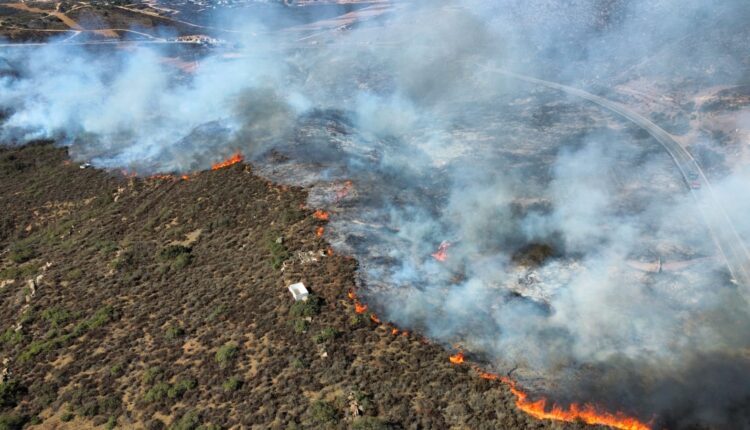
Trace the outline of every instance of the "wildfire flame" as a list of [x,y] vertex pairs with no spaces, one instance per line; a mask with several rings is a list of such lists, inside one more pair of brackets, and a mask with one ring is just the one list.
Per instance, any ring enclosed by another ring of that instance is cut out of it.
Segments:
[[511,392],[516,398],[515,404],[519,409],[532,416],[539,419],[546,419],[570,422],[582,421],[588,424],[597,425],[604,425],[623,430],[650,430],[650,426],[634,418],[625,415],[619,412],[613,413],[598,410],[594,405],[588,404],[581,406],[575,403],[570,405],[567,409],[555,404],[553,404],[549,412],[546,407],[546,399],[542,399],[535,401],[529,400],[528,394],[517,387],[514,381],[507,378],[502,379],[509,387]]
[[[546,406],[546,399],[541,399],[534,402],[529,399],[528,393],[518,388],[514,381],[506,377],[501,377],[494,373],[486,372],[473,365],[480,378],[488,380],[499,380],[507,385],[512,393],[516,398],[515,404],[522,411],[538,419],[544,419],[571,422],[583,421],[588,424],[609,426],[621,430],[650,430],[650,426],[641,422],[635,418],[629,417],[620,412],[612,413],[598,410],[594,405],[588,404],[581,406],[574,403],[566,409],[554,403],[548,412]],[[450,360],[453,362],[453,355]]]
[[190,179],[190,176],[188,175],[182,175],[181,178],[182,180],[186,181]]
[[458,353],[449,357],[450,362],[454,364],[462,364],[464,361],[464,355],[462,352],[458,352]]
[[434,259],[440,262],[444,262],[447,260],[448,256],[447,251],[451,244],[447,241],[443,241],[439,246],[438,250],[434,253],[430,255],[434,258]]
[[241,162],[245,159],[239,152],[233,155],[229,158],[221,162],[212,165],[210,170],[218,170]]
[[357,314],[361,314],[367,311],[368,307],[367,305],[362,304],[359,302],[355,302],[355,311]]
[[317,227],[315,233],[317,237],[322,237],[325,231],[324,227]]
[[313,217],[319,220],[321,220],[325,221],[329,220],[329,216],[330,216],[328,212],[321,210],[317,210],[313,213]]
[[342,188],[336,191],[335,203],[342,199],[346,197],[349,194],[350,190],[353,186],[353,182],[349,180],[344,183],[344,184]]
[[375,314],[371,313],[370,316],[370,318],[374,323],[379,324],[382,322],[380,320]]

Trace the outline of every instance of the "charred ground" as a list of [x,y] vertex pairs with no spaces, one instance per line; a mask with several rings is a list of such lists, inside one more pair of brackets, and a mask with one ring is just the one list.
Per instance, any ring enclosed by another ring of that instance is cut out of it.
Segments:
[[[0,293],[0,317],[4,325],[1,344],[5,375],[0,391],[5,428],[20,428],[25,422],[45,428],[299,428],[577,428],[582,426],[533,420],[515,408],[513,395],[501,383],[481,379],[470,367],[451,365],[444,349],[414,334],[404,335],[355,312],[347,293],[355,287],[356,260],[327,253],[328,244],[314,233],[325,222],[313,218],[311,209],[303,208],[306,190],[275,185],[254,175],[250,167],[241,163],[218,171],[197,173],[188,180],[125,178],[68,162],[66,151],[43,143],[25,147],[0,149],[0,182],[2,186]],[[294,305],[285,285],[302,280],[317,298],[304,306]]]

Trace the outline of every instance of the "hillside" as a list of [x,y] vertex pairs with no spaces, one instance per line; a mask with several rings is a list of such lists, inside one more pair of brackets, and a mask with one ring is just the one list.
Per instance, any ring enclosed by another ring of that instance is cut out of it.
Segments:
[[[513,395],[500,382],[481,379],[470,366],[450,364],[446,350],[416,335],[374,322],[367,313],[357,314],[348,293],[355,288],[356,260],[329,253],[327,244],[315,232],[326,224],[305,207],[306,190],[275,185],[254,175],[251,167],[240,163],[218,170],[197,173],[186,180],[174,178],[133,178],[80,166],[67,160],[66,150],[41,143],[18,148],[0,148],[0,204],[0,318],[3,323],[2,346],[3,371],[1,428],[17,428],[28,422],[31,428],[167,428],[178,429],[255,428],[470,428],[474,429],[574,428],[579,426],[533,420],[515,408]],[[302,280],[317,298],[296,306],[285,286]]]

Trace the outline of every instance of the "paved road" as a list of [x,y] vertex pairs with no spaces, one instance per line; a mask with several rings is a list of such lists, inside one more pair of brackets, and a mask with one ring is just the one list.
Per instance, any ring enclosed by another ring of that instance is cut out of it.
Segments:
[[[750,254],[726,212],[714,192],[709,181],[697,162],[687,150],[668,133],[647,118],[621,104],[603,98],[579,89],[502,70],[496,69],[492,71],[512,78],[558,90],[590,101],[615,113],[629,120],[649,132],[663,147],[671,157],[679,170],[699,209],[710,232],[714,242],[734,281],[746,289],[750,288]],[[699,188],[692,184],[695,183],[699,184]]]

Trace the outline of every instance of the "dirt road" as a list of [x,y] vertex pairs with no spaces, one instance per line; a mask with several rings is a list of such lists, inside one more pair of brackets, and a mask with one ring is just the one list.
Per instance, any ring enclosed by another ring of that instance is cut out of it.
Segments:
[[579,89],[502,70],[491,70],[508,77],[558,90],[590,101],[627,119],[647,131],[668,153],[679,170],[699,209],[717,247],[734,281],[746,289],[750,288],[750,255],[744,242],[737,232],[732,222],[714,192],[710,182],[699,165],[690,153],[667,132],[647,118],[621,104],[614,102]]

